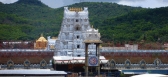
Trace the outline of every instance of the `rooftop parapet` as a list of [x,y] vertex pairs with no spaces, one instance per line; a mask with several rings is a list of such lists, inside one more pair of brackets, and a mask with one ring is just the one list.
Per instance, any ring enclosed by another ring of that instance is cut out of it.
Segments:
[[83,9],[81,8],[70,7],[69,10],[71,11],[80,12],[78,11],[83,11]]
[[88,8],[87,7],[81,8],[72,7],[68,8],[69,7],[64,7],[64,18],[73,18],[78,17],[86,19],[88,18]]

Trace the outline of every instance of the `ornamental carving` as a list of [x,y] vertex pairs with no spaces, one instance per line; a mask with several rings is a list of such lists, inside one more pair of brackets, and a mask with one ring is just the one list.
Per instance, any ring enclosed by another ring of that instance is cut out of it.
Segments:
[[157,58],[157,59],[154,60],[154,64],[157,68],[161,63],[161,60]]
[[43,69],[47,68],[47,62],[43,59],[40,63],[40,68]]
[[14,62],[12,60],[8,60],[10,61],[7,61],[7,68],[9,69],[13,69],[14,67]]
[[125,68],[130,69],[131,68],[131,64],[130,60],[127,59],[125,62]]
[[116,67],[116,63],[113,59],[110,61],[111,65],[110,63],[111,68],[115,68]]
[[145,60],[141,60],[139,66],[140,64],[140,68],[145,69],[146,68],[146,64]]
[[31,64],[29,60],[26,59],[23,64],[25,65],[23,66],[27,69],[31,68],[30,67],[30,63]]

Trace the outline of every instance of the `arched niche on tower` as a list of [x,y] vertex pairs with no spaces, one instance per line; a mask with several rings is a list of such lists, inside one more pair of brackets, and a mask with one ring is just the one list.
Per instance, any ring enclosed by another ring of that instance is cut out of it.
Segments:
[[76,19],[76,22],[79,22],[79,19]]
[[77,24],[74,28],[75,31],[81,31],[82,30],[79,24]]

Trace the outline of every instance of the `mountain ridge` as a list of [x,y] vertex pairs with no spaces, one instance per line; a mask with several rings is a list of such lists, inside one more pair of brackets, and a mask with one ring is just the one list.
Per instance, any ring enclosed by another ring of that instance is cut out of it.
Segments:
[[[39,34],[43,33],[45,37],[48,36],[57,36],[59,32],[61,25],[63,17],[63,7],[55,9],[49,7],[44,5],[40,2],[37,0],[34,3],[28,0],[24,2],[18,2],[11,4],[6,4],[0,5],[0,7],[4,7],[0,9],[1,13],[5,13],[4,14],[0,16],[1,20],[3,15],[7,18],[4,18],[8,20],[12,23],[5,23],[2,21],[0,21],[0,26],[5,26],[5,25],[9,27],[12,26],[13,30],[18,30],[18,34],[23,34],[21,35],[17,35],[17,33],[13,34],[16,35],[9,38],[6,36],[2,35],[6,33],[4,32],[1,33],[0,36],[4,38],[0,40],[26,40],[32,40],[36,39],[41,35]],[[106,42],[107,41],[111,41],[115,39],[117,41],[130,41],[128,40],[134,41],[138,41],[143,38],[143,34],[139,33],[142,31],[137,32],[138,35],[133,34],[134,30],[131,29],[135,27],[129,27],[129,25],[133,25],[129,23],[131,23],[133,18],[129,17],[130,16],[136,17],[136,12],[137,14],[144,10],[154,10],[152,9],[147,9],[139,7],[132,7],[123,5],[119,5],[115,3],[92,2],[91,2],[84,2],[80,3],[76,3],[72,5],[66,6],[69,7],[88,7],[89,13],[89,17],[91,25],[94,25],[94,28],[98,28],[102,36],[102,40]],[[150,24],[150,22],[142,21],[138,20],[140,21],[136,21],[137,23],[136,25],[134,22],[134,26],[138,26],[138,24]],[[156,41],[156,37],[151,36],[151,38],[153,38],[155,42]],[[2,28],[0,30],[5,31],[7,30]],[[129,24],[125,24],[126,20]],[[25,26],[29,30],[24,29]],[[114,27],[115,23],[118,26]],[[163,20],[163,22],[168,22],[164,20]],[[113,37],[113,34],[115,34],[115,37]],[[131,19],[128,21],[127,18]],[[159,10],[161,8],[158,8],[158,12]],[[128,32],[131,34],[126,34]],[[21,1],[25,1],[23,0],[18,0]],[[122,27],[122,26],[126,26],[127,27]],[[13,26],[17,26],[16,28]],[[147,33],[145,34],[149,34],[151,33]],[[160,16],[163,17],[164,19],[164,16]],[[142,18],[140,19],[145,19],[143,18]],[[146,28],[147,27],[143,26],[144,27]],[[8,33],[6,34],[11,34],[9,33]],[[7,16],[4,15],[6,14]],[[160,21],[159,19],[158,22]],[[151,25],[153,24],[152,22]]]
[[44,4],[39,0],[19,0],[16,2],[12,4],[26,4],[33,5],[44,6],[48,6]]

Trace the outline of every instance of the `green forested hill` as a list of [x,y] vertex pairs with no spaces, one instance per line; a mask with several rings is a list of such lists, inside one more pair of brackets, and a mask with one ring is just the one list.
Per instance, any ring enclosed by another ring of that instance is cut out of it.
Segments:
[[[57,36],[58,32],[59,32],[63,16],[63,7],[55,9],[50,8],[38,0],[19,0],[19,1],[12,4],[4,4],[0,3],[0,14],[1,12],[0,19],[0,32],[1,30],[0,36],[0,40],[34,40],[38,38],[41,33],[43,33],[45,37],[46,36]],[[119,5],[114,3],[99,3],[85,2],[83,3],[78,3],[68,6],[69,7],[88,7],[91,25],[94,25],[94,27],[98,28],[98,26],[101,26],[100,23],[109,17],[117,17],[126,14],[131,11],[134,10],[138,10],[143,8],[132,7]]]
[[8,14],[0,12],[0,40],[14,40],[23,39],[21,40],[26,39],[24,40],[29,39],[33,38],[30,36],[27,35],[31,34],[30,32],[32,31],[33,27],[28,24],[29,22],[29,20],[15,15],[13,14]]
[[[19,0],[18,2],[11,4],[0,4],[0,12],[2,13],[0,19],[1,19],[0,26],[2,25],[5,26],[5,25],[11,27],[7,29],[18,28],[21,32],[19,34],[14,36],[18,37],[18,38],[12,38],[1,36],[4,38],[0,38],[2,40],[34,40],[38,38],[41,33],[44,33],[47,37],[48,35],[55,36],[58,34],[58,33],[60,26],[62,18],[62,11],[59,10],[61,9],[54,9],[50,8],[42,3],[38,0]],[[25,31],[27,27],[31,27],[31,30],[29,32]],[[21,34],[22,34],[23,33],[27,36],[18,35]],[[13,23],[11,23],[5,22],[3,21],[9,21]],[[19,37],[25,37],[23,38],[19,38]],[[19,27],[14,27],[14,26],[18,26]],[[3,29],[2,27],[1,30]],[[9,30],[5,30],[7,31]],[[3,34],[2,32],[1,34]],[[8,36],[10,36],[9,34]],[[5,16],[7,17],[4,17]],[[23,22],[24,21],[26,22]]]
[[[103,33],[105,34],[102,34],[102,38],[106,39],[111,40],[115,39],[115,41],[138,41],[143,40],[155,42],[154,41],[166,42],[168,41],[167,37],[168,39],[168,7],[161,7],[163,8],[149,9],[145,9],[137,11],[133,11],[127,14],[113,18],[109,18],[109,19],[103,21],[103,22],[99,28],[101,33]],[[108,35],[111,34],[111,36]]]
[[117,3],[104,3],[100,2],[102,3],[98,2],[87,2],[85,3],[80,3],[68,6],[71,7],[88,7],[89,13],[89,18],[92,25],[97,28],[98,26],[102,26],[99,24],[104,20],[110,17],[117,17],[128,13],[132,11],[133,10],[138,10],[143,8],[137,7],[133,7],[121,5],[115,4]]

